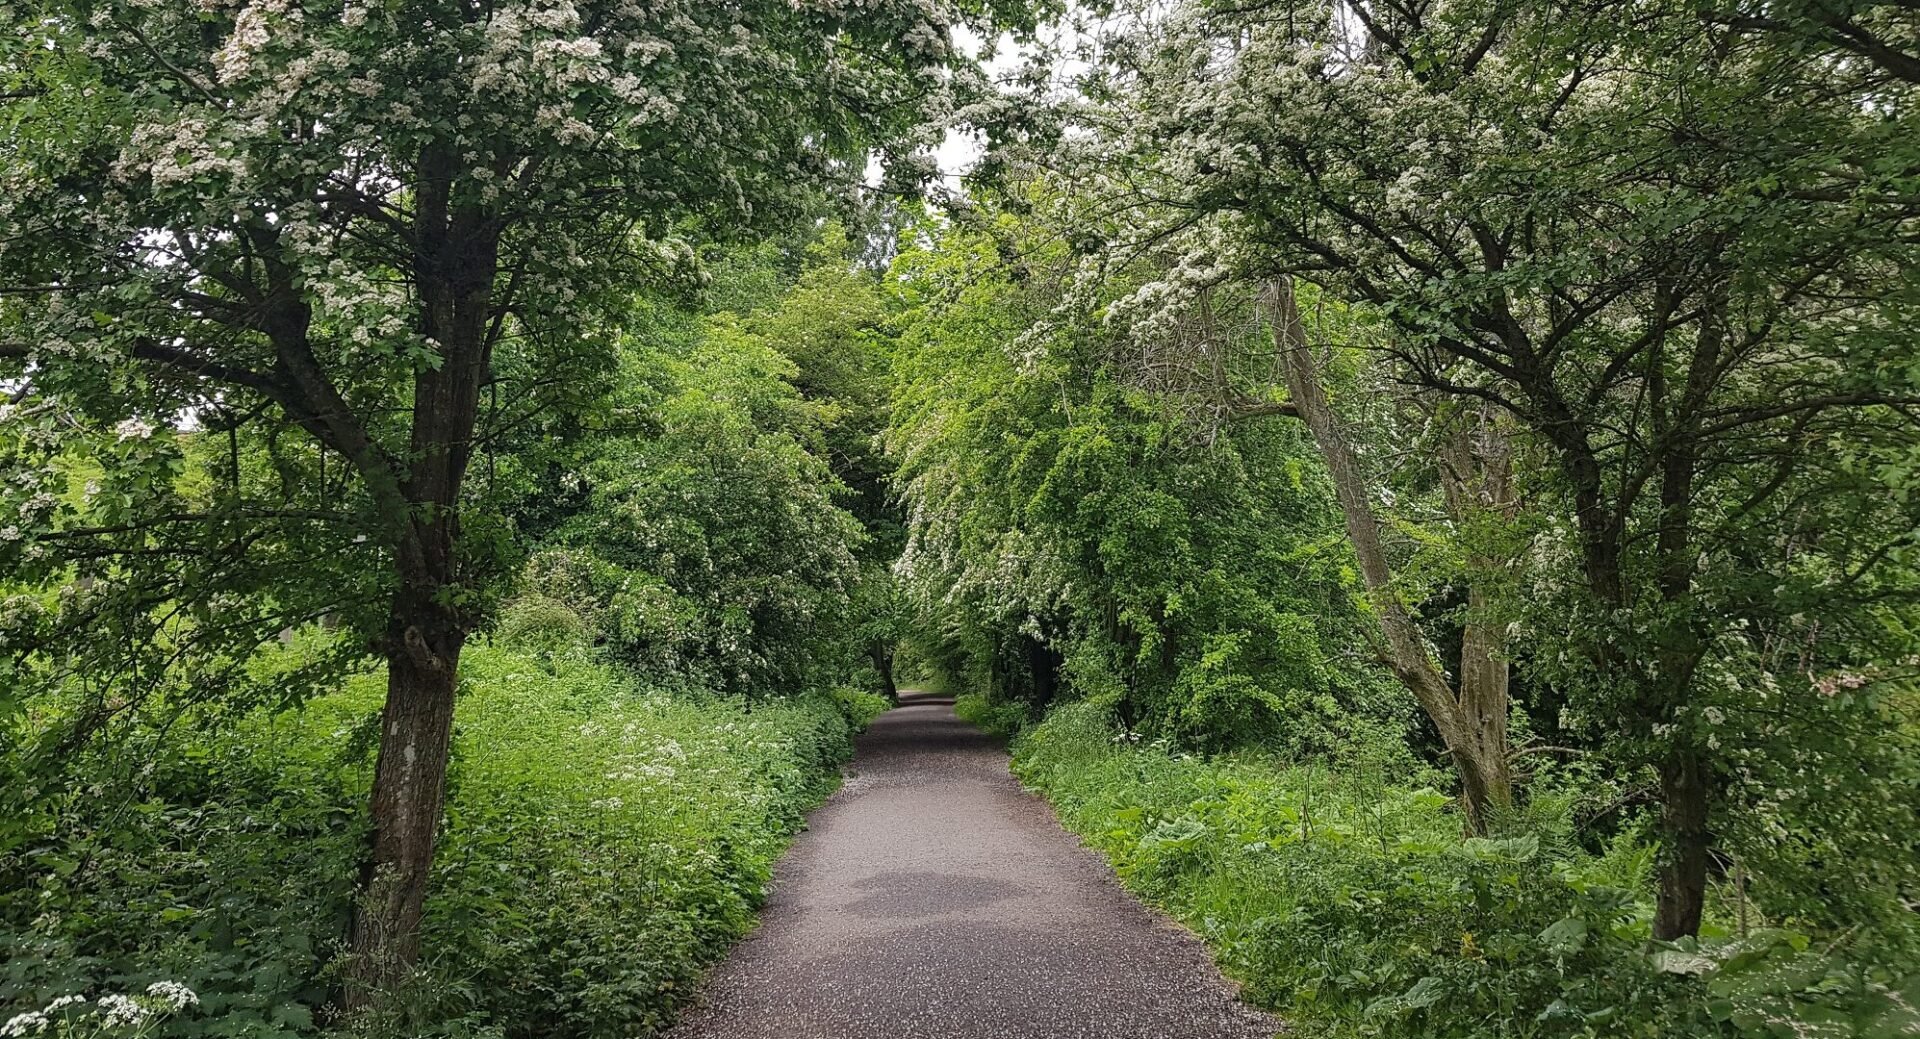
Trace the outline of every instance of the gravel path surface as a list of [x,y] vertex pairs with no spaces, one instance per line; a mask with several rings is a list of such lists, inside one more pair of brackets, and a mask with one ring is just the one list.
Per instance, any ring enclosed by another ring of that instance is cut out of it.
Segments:
[[1044,802],[1022,790],[1007,771],[1008,756],[977,730],[955,718],[949,701],[911,694],[863,734],[845,787],[817,812],[781,863],[760,926],[711,977],[697,1006],[671,1035],[678,1039],[1271,1039],[1279,1022],[1237,1002],[1199,940],[1141,905],[1119,887],[1105,863],[1061,828]]

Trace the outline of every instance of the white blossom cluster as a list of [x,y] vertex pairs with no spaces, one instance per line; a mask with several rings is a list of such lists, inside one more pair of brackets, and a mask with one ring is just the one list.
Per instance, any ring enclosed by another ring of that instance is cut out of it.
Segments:
[[199,997],[190,987],[176,981],[164,980],[150,984],[142,995],[108,993],[91,1000],[75,994],[58,997],[39,1010],[17,1014],[0,1025],[0,1039],[23,1039],[27,1037],[56,1034],[71,1039],[127,1034],[129,1028],[141,1034],[167,1016],[199,1005]]

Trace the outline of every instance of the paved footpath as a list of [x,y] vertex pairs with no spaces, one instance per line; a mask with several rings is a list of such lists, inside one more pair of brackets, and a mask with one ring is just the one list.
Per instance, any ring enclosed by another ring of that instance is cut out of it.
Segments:
[[671,1035],[676,1039],[1270,1039],[1281,1027],[1278,1022],[1237,1002],[1198,939],[1143,907],[1119,887],[1106,864],[1062,829],[1044,802],[1022,790],[1008,772],[1006,755],[983,734],[954,717],[949,701],[911,694],[860,737],[851,775],[840,792],[816,813],[781,863],[760,926],[709,979],[701,1000]]

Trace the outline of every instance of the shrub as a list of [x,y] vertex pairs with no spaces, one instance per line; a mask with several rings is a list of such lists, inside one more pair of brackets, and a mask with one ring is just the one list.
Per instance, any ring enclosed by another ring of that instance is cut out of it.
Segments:
[[507,604],[500,613],[495,639],[498,645],[550,655],[585,647],[591,643],[592,636],[587,619],[565,602],[536,593],[517,598]]
[[162,981],[149,985],[145,991],[133,994],[109,993],[93,999],[72,995],[57,998],[38,1010],[23,1011],[0,1025],[0,1039],[23,1039],[30,1036],[46,1036],[53,1039],[140,1039],[153,1034],[169,1017],[198,1004],[198,995],[178,982]]
[[355,856],[363,837],[364,745],[351,739],[360,712],[345,710],[345,696],[313,702],[303,720],[259,718],[223,731],[195,729],[199,716],[165,711],[73,756],[64,775],[40,778],[59,793],[30,807],[26,841],[0,850],[0,1017],[35,1010],[68,996],[140,991],[162,980],[181,982],[199,995],[198,1011],[169,1026],[170,1033],[288,1038],[311,1033],[328,989],[322,972],[344,930]]
[[[751,925],[773,862],[808,809],[833,787],[852,745],[844,700],[821,695],[758,704],[645,690],[621,669],[579,657],[556,669],[543,653],[475,645],[464,658],[446,829],[438,851],[420,979],[393,1014],[355,1022],[367,1035],[636,1036],[659,1032],[705,970]],[[370,673],[295,713],[263,714],[201,730],[155,722],[74,762],[78,783],[21,847],[0,852],[0,1021],[70,994],[142,990],[160,979],[181,981],[199,994],[199,1009],[168,1025],[168,1034],[291,1038],[317,1033],[347,917],[369,766],[367,728],[376,721],[384,677]]]
[[1566,838],[1565,800],[1538,798],[1532,818],[1498,839],[1464,839],[1439,775],[1358,752],[1323,766],[1246,753],[1203,760],[1118,729],[1105,707],[1079,702],[1058,709],[1016,742],[1015,771],[1053,803],[1064,823],[1110,859],[1125,883],[1197,930],[1254,1001],[1283,1013],[1301,1034],[1443,1037],[1893,1035],[1915,1024],[1901,992],[1916,981],[1770,938],[1752,948],[1651,945],[1647,940],[1648,908],[1640,901],[1651,856],[1631,831],[1597,857]]
[[849,729],[838,702],[825,696],[758,704],[749,712],[728,701],[648,694],[605,667],[576,667],[557,677],[537,673],[512,654],[480,653],[466,667],[475,690],[463,702],[462,736],[487,754],[463,759],[428,922],[429,970],[448,984],[443,1018],[481,1008],[512,1035],[623,1036],[652,1033],[666,1025],[705,967],[752,925],[772,863],[811,806],[837,782],[837,765],[851,755]]
[[962,720],[974,725],[998,740],[1011,741],[1032,722],[1030,707],[1017,701],[996,699],[983,693],[962,693],[955,698],[954,711]]
[[895,706],[885,697],[873,692],[849,686],[839,686],[829,692],[851,726],[857,731],[864,731],[875,719]]

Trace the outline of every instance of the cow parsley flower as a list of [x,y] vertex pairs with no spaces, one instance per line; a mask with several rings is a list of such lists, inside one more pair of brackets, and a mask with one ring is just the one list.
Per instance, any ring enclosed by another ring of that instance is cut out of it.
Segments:
[[11,1039],[45,1032],[50,1022],[46,1014],[36,1011],[31,1011],[14,1016],[0,1027],[0,1039]]
[[159,1000],[172,1010],[177,1012],[191,1006],[197,1006],[199,1002],[198,996],[191,988],[179,982],[163,980],[154,983],[148,987],[147,994]]
[[98,1004],[108,1027],[127,1027],[136,1026],[144,1022],[149,1015],[149,1011],[132,997],[118,994],[110,994],[99,998]]

